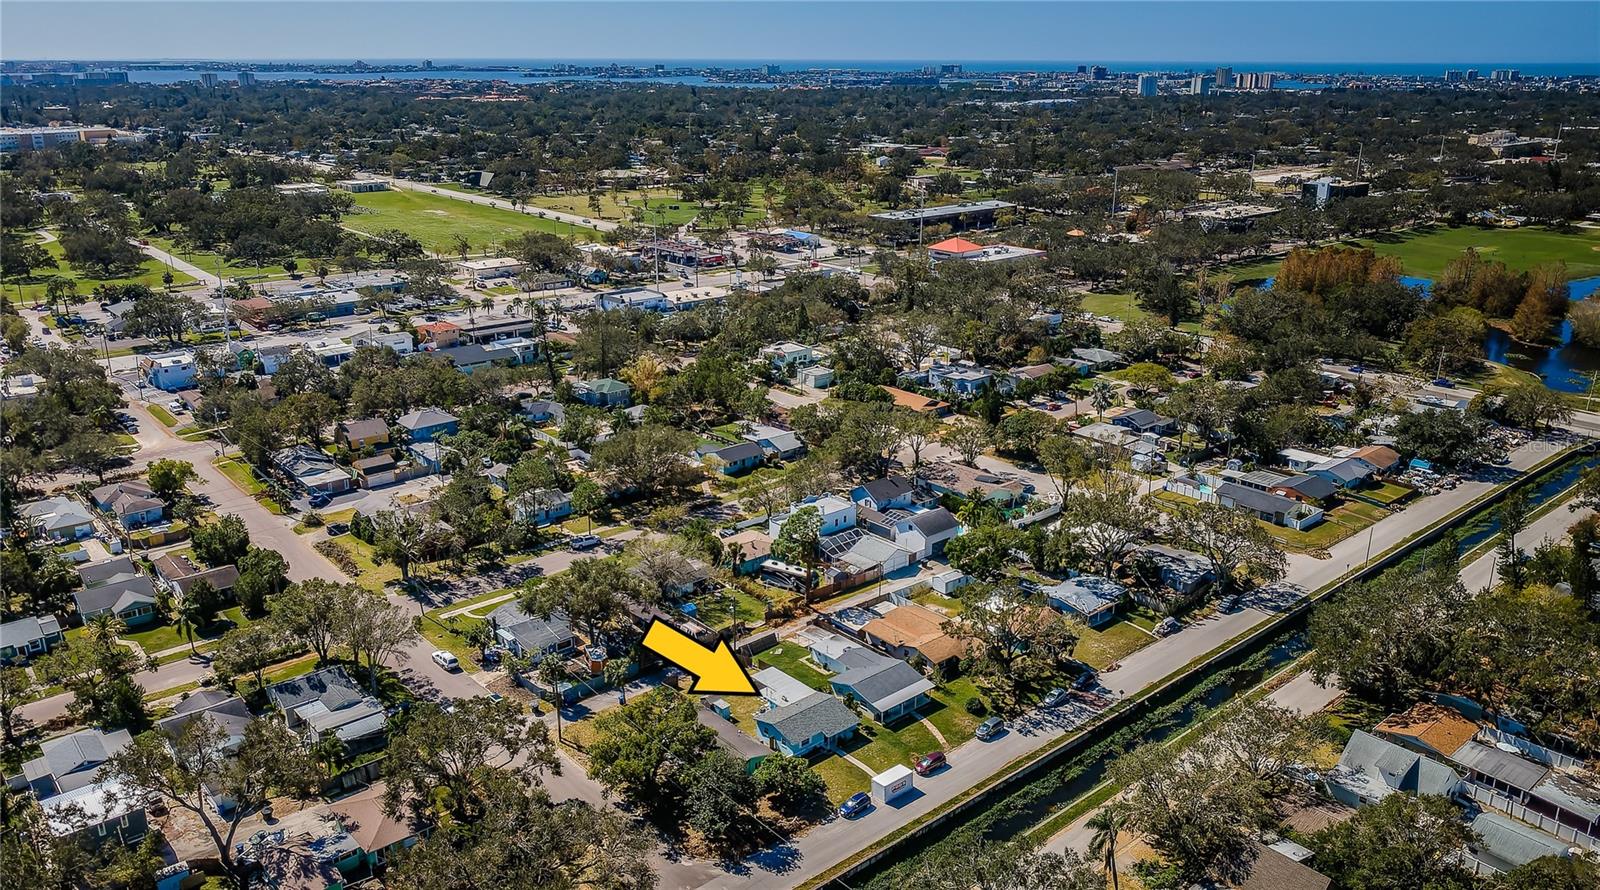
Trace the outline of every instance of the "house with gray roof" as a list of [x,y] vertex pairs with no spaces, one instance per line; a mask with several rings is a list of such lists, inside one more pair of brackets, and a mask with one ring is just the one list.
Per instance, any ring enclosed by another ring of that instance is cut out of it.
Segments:
[[1114,620],[1117,608],[1126,596],[1127,590],[1123,585],[1109,578],[1095,575],[1081,575],[1063,581],[1044,590],[1050,605],[1058,610],[1081,620],[1091,627],[1098,627]]
[[565,655],[577,652],[578,641],[572,630],[567,614],[558,611],[545,618],[529,614],[519,603],[513,601],[499,607],[489,614],[487,620],[497,640],[515,655],[529,657],[536,661],[550,653]]
[[743,441],[736,444],[710,450],[703,453],[703,458],[716,467],[721,474],[729,476],[741,475],[759,467],[765,458],[765,451],[758,443]]
[[223,731],[226,737],[223,748],[228,753],[235,752],[243,741],[245,730],[254,718],[242,698],[214,689],[203,688],[193,692],[174,705],[172,715],[157,721],[154,728],[172,738],[177,738],[186,726],[198,719],[204,718]]
[[627,407],[631,399],[631,387],[626,383],[610,378],[599,378],[590,380],[581,380],[573,385],[574,396],[580,401],[591,406],[604,408],[619,407]]
[[1193,596],[1215,580],[1215,574],[1209,562],[1199,554],[1159,544],[1150,544],[1138,548],[1132,552],[1131,559],[1147,576],[1183,596]]
[[127,729],[108,732],[90,728],[42,742],[40,756],[23,763],[21,775],[27,789],[41,800],[78,789],[95,783],[105,762],[128,746],[133,738]]
[[98,509],[114,516],[124,529],[133,529],[161,521],[165,511],[165,504],[146,483],[134,480],[99,486],[91,492],[91,498]]
[[91,536],[94,532],[94,520],[90,511],[76,500],[62,495],[22,504],[18,509],[19,515],[24,518],[36,533],[58,543],[74,541]]
[[1476,837],[1467,847],[1472,858],[1498,872],[1509,871],[1534,860],[1545,857],[1567,857],[1571,855],[1571,844],[1519,821],[1491,811],[1481,811],[1471,818],[1470,826]]
[[73,595],[79,617],[84,621],[104,613],[113,614],[130,628],[150,624],[157,619],[157,596],[151,578],[143,574],[120,575],[97,586],[76,591]]
[[110,559],[80,567],[76,570],[84,587],[91,588],[133,577],[140,573],[129,556],[119,556]]
[[755,714],[758,733],[778,750],[792,756],[803,756],[819,749],[835,749],[839,743],[852,738],[860,720],[842,700],[821,692],[812,692],[796,701]]
[[331,455],[305,445],[296,445],[273,452],[272,461],[279,470],[291,477],[306,492],[334,494],[350,490],[354,484],[351,474],[339,466]]
[[1277,494],[1233,482],[1224,482],[1216,487],[1214,494],[1218,503],[1228,508],[1245,510],[1262,520],[1299,531],[1304,531],[1320,523],[1323,518],[1323,511],[1318,507]]
[[936,685],[905,661],[880,654],[864,647],[846,650],[837,660],[847,669],[829,679],[833,692],[844,699],[857,701],[880,722],[888,723],[915,712],[930,701],[928,694]]
[[63,635],[59,621],[53,614],[40,617],[24,617],[0,624],[0,662],[19,662],[47,653],[62,641]]
[[1359,806],[1375,803],[1396,792],[1420,795],[1434,795],[1454,798],[1462,787],[1463,777],[1448,766],[1361,730],[1355,730],[1345,747],[1335,768],[1323,775],[1328,792],[1337,800],[1349,806]]
[[536,525],[546,525],[560,521],[572,515],[572,499],[570,494],[553,488],[538,488],[523,493],[511,499],[510,506],[514,516],[519,521],[530,522]]
[[1325,479],[1340,488],[1356,488],[1376,474],[1376,468],[1370,463],[1357,457],[1344,457],[1342,458],[1331,458],[1318,463],[1305,470],[1307,474]]
[[453,415],[438,408],[428,407],[409,412],[396,419],[396,426],[405,431],[412,442],[425,442],[432,441],[443,435],[454,435],[459,429],[459,419]]
[[283,713],[288,728],[312,744],[330,734],[340,740],[351,754],[379,747],[385,738],[386,716],[383,705],[369,694],[340,666],[332,666],[269,686],[266,690],[267,699]]
[[1074,359],[1084,363],[1091,369],[1096,371],[1109,369],[1126,362],[1125,357],[1120,353],[1100,348],[1088,347],[1079,347],[1071,350],[1071,354]]

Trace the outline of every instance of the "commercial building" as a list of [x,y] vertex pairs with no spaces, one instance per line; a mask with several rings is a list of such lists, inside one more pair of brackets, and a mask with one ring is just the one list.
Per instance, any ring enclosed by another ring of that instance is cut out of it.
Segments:
[[1137,94],[1142,97],[1156,97],[1159,93],[1159,79],[1157,75],[1151,74],[1142,74],[1138,76],[1137,87]]
[[1215,79],[1209,75],[1196,75],[1191,78],[1189,90],[1191,95],[1207,95],[1211,93],[1215,83]]
[[113,142],[140,142],[144,137],[140,134],[103,126],[61,126],[57,127],[12,127],[0,128],[0,155],[44,150],[79,142],[95,145],[103,145]]
[[959,237],[952,237],[928,246],[929,259],[935,261],[958,260],[968,262],[1005,262],[1030,259],[1043,256],[1046,251],[1004,244],[982,245]]
[[981,200],[930,207],[890,211],[874,214],[870,217],[887,226],[903,237],[915,237],[922,226],[933,224],[949,225],[955,230],[986,228],[994,225],[1001,211],[1012,209],[1015,205],[1008,202],[996,200]]
[[1313,202],[1317,207],[1323,207],[1331,200],[1352,197],[1364,197],[1370,193],[1370,183],[1363,181],[1351,181],[1332,176],[1325,176],[1302,184],[1302,199]]

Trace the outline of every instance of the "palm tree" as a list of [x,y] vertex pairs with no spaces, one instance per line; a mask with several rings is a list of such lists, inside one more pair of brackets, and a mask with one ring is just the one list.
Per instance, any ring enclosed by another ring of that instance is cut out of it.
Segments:
[[173,616],[176,628],[180,635],[187,639],[191,648],[191,655],[197,654],[195,643],[195,637],[197,633],[203,626],[207,617],[198,597],[190,596],[185,598],[174,611]]
[[619,695],[619,703],[626,704],[626,687],[628,679],[629,662],[620,658],[611,658],[604,664],[603,675],[605,681],[616,689]]
[[465,261],[470,253],[471,245],[470,240],[464,235],[457,235],[453,240],[453,247],[461,260]]
[[1113,890],[1119,890],[1119,884],[1116,854],[1119,836],[1126,829],[1126,819],[1122,808],[1114,804],[1102,807],[1085,824],[1094,832],[1090,840],[1090,855],[1100,859],[1111,878]]
[[346,751],[343,741],[334,733],[329,732],[321,735],[311,747],[308,752],[312,758],[323,766],[328,779],[334,778],[342,765]]
[[110,612],[102,612],[91,617],[84,622],[84,638],[94,644],[113,644],[126,628],[125,624],[114,614]]
[[1112,406],[1115,402],[1113,391],[1109,382],[1101,380],[1095,382],[1090,395],[1091,403],[1096,410],[1099,419],[1103,420],[1104,411]]
[[555,715],[558,742],[562,740],[561,695],[560,684],[568,679],[568,673],[565,664],[560,655],[552,653],[544,657],[536,666],[536,679],[539,684],[550,691],[554,700],[553,704]]

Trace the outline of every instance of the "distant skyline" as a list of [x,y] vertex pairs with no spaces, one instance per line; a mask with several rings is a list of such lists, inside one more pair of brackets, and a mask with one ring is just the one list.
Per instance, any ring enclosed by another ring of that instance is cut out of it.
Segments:
[[1309,63],[1505,64],[1600,64],[1600,2],[1552,0],[1397,2],[1162,2],[1016,2],[1012,0],[880,0],[856,3],[749,0],[739,3],[620,0],[500,3],[454,0],[424,2],[291,2],[287,0],[198,0],[190,2],[0,0],[0,59],[295,61],[347,62],[362,59],[637,61],[719,60],[749,62],[820,61],[1007,61]]

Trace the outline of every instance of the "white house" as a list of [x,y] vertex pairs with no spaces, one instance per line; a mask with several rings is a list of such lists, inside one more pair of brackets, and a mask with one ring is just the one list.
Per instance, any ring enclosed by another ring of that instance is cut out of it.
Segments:
[[810,496],[792,506],[782,513],[774,515],[769,522],[768,534],[775,539],[778,537],[783,525],[794,513],[806,508],[813,508],[819,513],[821,522],[819,534],[825,536],[856,526],[857,510],[855,503],[834,495]]
[[352,345],[358,348],[362,347],[385,348],[390,349],[401,355],[409,354],[415,350],[414,337],[408,331],[368,331],[359,333],[352,337]]

